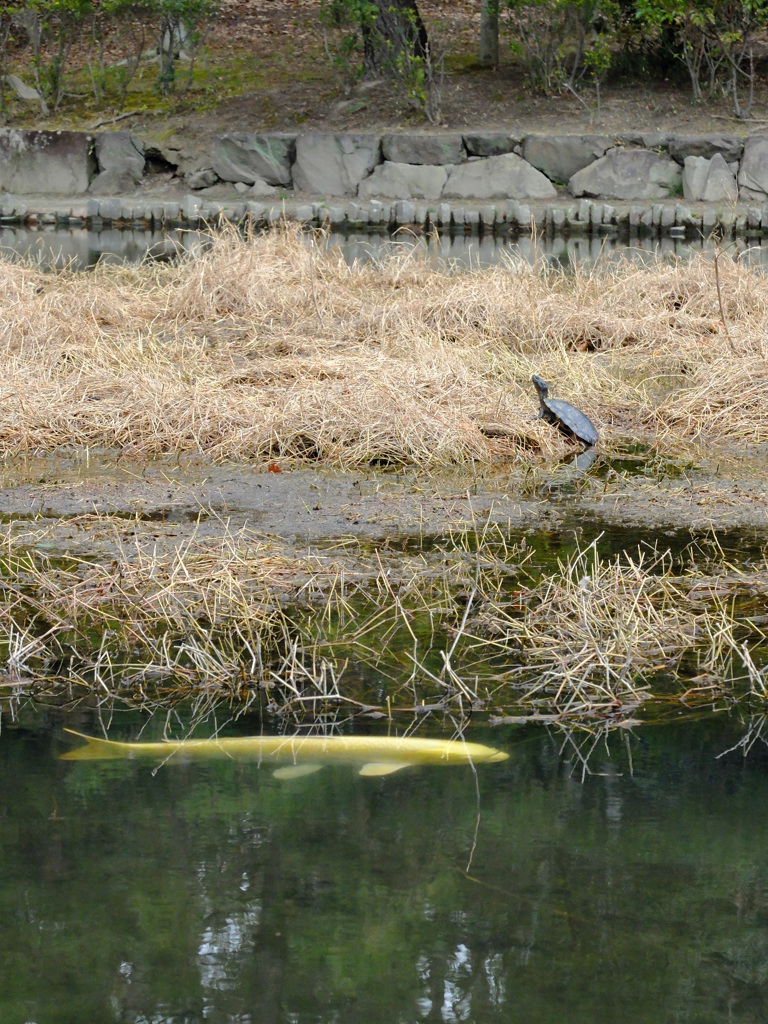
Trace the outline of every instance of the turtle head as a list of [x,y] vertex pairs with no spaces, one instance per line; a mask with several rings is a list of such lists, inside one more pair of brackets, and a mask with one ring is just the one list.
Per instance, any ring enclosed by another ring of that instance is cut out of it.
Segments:
[[540,399],[546,399],[548,394],[549,386],[542,378],[535,374],[533,374],[531,380],[539,395]]

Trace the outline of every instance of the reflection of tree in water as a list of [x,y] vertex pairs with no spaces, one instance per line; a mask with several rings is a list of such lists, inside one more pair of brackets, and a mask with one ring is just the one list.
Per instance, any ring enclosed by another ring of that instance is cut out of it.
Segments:
[[[736,731],[715,720],[645,729],[631,736],[632,772],[620,729],[592,750],[585,780],[564,760],[562,731],[511,727],[485,738],[511,751],[510,762],[478,769],[481,818],[471,868],[465,873],[477,816],[475,777],[464,769],[422,770],[374,781],[340,768],[286,784],[246,764],[167,765],[153,776],[147,766],[129,763],[66,763],[50,759],[43,733],[0,737],[0,820],[14,825],[0,829],[0,939],[6,963],[4,999],[11,1019],[137,1021],[152,1019],[281,1022],[425,1021],[546,1019],[555,1006],[565,1007],[570,1024],[605,1019],[639,1022],[645,1009],[666,1020],[695,1008],[700,1019],[731,1019],[739,1024],[766,1018],[765,873],[768,845],[759,813],[766,797],[768,755],[759,742],[745,761],[738,750],[718,761],[715,755],[733,746]],[[642,1006],[632,987],[616,979],[643,976]]]

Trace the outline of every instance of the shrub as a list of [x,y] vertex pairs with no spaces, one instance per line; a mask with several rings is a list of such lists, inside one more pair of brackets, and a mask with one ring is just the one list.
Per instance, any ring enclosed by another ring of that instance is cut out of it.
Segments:
[[[680,0],[636,0],[636,17],[646,26],[659,29],[672,27],[679,59],[683,62],[690,76],[693,102],[701,102],[705,88],[709,96],[713,94],[719,77],[724,78],[724,85],[731,95],[735,116],[747,118],[751,112],[754,84],[753,50],[756,34],[768,24],[768,3],[764,0],[695,0],[691,3]],[[740,93],[745,86],[747,94],[743,102]]]
[[572,91],[587,71],[593,79],[599,99],[599,86],[612,62],[612,49],[615,44],[618,19],[618,6],[611,0],[605,0],[601,3],[594,0],[506,0],[508,21],[512,35],[511,48],[523,57],[531,84],[543,93],[552,93],[564,87]]

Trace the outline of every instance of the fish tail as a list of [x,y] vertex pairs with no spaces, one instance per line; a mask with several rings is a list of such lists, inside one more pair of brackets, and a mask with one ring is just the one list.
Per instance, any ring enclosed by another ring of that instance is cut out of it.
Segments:
[[86,741],[86,745],[66,752],[60,755],[60,759],[73,760],[116,759],[125,758],[124,744],[84,734],[65,728],[63,731]]

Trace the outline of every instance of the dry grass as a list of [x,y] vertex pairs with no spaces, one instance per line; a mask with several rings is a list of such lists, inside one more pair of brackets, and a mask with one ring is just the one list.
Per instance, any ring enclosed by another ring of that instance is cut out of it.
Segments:
[[425,466],[556,454],[566,444],[548,425],[531,421],[537,407],[529,376],[536,371],[552,382],[555,396],[574,401],[594,419],[608,448],[614,440],[641,435],[664,451],[692,441],[729,445],[768,440],[763,398],[768,392],[768,280],[758,272],[721,257],[720,272],[728,334],[722,329],[712,264],[703,258],[684,264],[647,269],[627,265],[570,276],[545,274],[519,263],[461,275],[442,272],[421,257],[401,252],[377,264],[346,266],[338,254],[307,245],[290,229],[242,241],[233,231],[216,236],[211,247],[172,266],[106,267],[93,273],[44,274],[29,266],[0,263],[0,298],[4,313],[0,337],[5,372],[0,387],[0,449],[6,453],[54,450],[63,446],[116,447],[137,454],[204,452],[213,460],[283,458],[352,467],[373,460]]
[[[483,607],[469,624],[464,655],[515,660],[495,697],[518,687],[524,702],[540,703],[561,715],[580,714],[638,705],[652,696],[652,680],[664,679],[663,690],[681,699],[696,693],[710,698],[747,691],[760,702],[768,698],[768,669],[765,665],[765,610],[768,605],[768,563],[744,569],[723,563],[708,573],[692,563],[685,571],[675,571],[670,551],[626,553],[608,560],[600,557],[596,541],[533,581],[531,586],[514,590],[485,587]],[[680,671],[682,659],[688,658],[686,670]]]
[[[193,536],[171,553],[158,554],[149,541],[121,549],[119,557],[107,566],[84,560],[55,561],[25,546],[35,541],[31,533],[7,532],[4,573],[16,582],[3,585],[0,594],[0,649],[8,679],[21,679],[26,688],[44,686],[107,697],[128,695],[142,701],[165,695],[170,701],[197,692],[208,699],[229,697],[246,706],[274,688],[281,696],[278,706],[302,705],[320,689],[330,700],[329,684],[335,680],[333,665],[320,655],[313,627],[318,613],[305,611],[313,598],[328,616],[344,598],[344,572],[332,559],[290,559],[246,532],[233,536],[224,527],[220,541],[201,542]],[[346,699],[336,691],[338,704]],[[285,611],[289,600],[294,613]]]
[[[279,545],[243,531],[232,535],[224,523],[218,540],[189,539],[172,551],[159,552],[150,538],[120,547],[119,557],[106,565],[86,559],[54,560],[34,549],[44,532],[6,527],[0,591],[0,664],[9,676],[47,684],[64,683],[107,694],[143,691],[160,684],[182,694],[192,690],[251,698],[266,690],[274,707],[299,707],[319,701],[361,703],[337,687],[344,660],[351,651],[361,663],[375,663],[415,607],[434,618],[433,638],[443,617],[454,605],[448,590],[466,578],[475,559],[464,549],[436,556],[431,566],[420,556],[405,557],[340,548],[323,554],[292,557],[279,551]],[[109,517],[91,516],[93,526],[109,529]]]
[[[124,548],[116,561],[106,567],[83,559],[60,563],[27,549],[34,536],[8,530],[0,596],[0,663],[9,678],[72,686],[107,696],[130,693],[144,700],[149,693],[222,695],[247,704],[264,696],[270,709],[299,714],[348,706],[386,713],[427,709],[495,711],[526,703],[562,718],[624,713],[650,698],[661,674],[666,692],[725,696],[746,692],[763,702],[768,696],[761,614],[768,605],[768,567],[673,570],[669,553],[601,560],[595,543],[542,575],[531,569],[524,547],[510,545],[496,526],[452,537],[426,554],[398,556],[344,547],[318,555],[290,556],[250,534],[223,532],[218,541],[190,539],[173,552],[158,553],[149,540]],[[736,606],[748,600],[751,616]]]
[[546,697],[546,702],[562,712],[641,701],[649,696],[648,676],[676,670],[682,656],[695,648],[707,666],[723,653],[722,628],[732,632],[736,624],[723,603],[715,598],[704,607],[690,598],[691,582],[674,574],[669,552],[601,559],[595,542],[543,575],[534,585],[510,596],[501,593],[486,605],[472,626],[486,657],[501,653],[514,656],[518,663],[513,673],[524,683],[526,701]]
[[[736,261],[719,260],[725,331],[710,261],[646,268],[627,265],[565,277],[514,263],[470,274],[443,272],[403,249],[379,263],[348,268],[338,254],[307,245],[290,229],[244,240],[232,232],[218,235],[209,249],[170,266],[106,267],[91,274],[43,274],[31,266],[0,264],[1,336],[5,371],[0,386],[0,448],[8,453],[74,446],[120,448],[136,454],[201,452],[213,460],[313,461],[345,467],[376,460],[430,466],[559,455],[567,443],[535,415],[534,370],[595,419],[605,447],[619,452],[638,436],[655,446],[659,459],[682,454],[695,460],[698,444],[741,447],[766,441],[768,280]],[[329,706],[369,704],[384,712],[417,707],[501,709],[522,699],[561,715],[583,715],[645,701],[660,670],[684,693],[698,674],[725,693],[737,669],[754,699],[768,696],[762,628],[768,588],[767,567],[673,570],[666,554],[604,561],[588,550],[539,577],[525,570],[525,554],[488,526],[412,557],[352,549],[301,557],[254,537],[222,531],[216,543],[193,537],[171,553],[139,541],[108,565],[81,559],[58,563],[34,552],[37,541],[16,524],[8,532],[0,595],[0,661],[11,677],[74,681],[104,694],[154,685],[228,694],[296,712]]]

